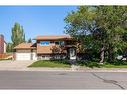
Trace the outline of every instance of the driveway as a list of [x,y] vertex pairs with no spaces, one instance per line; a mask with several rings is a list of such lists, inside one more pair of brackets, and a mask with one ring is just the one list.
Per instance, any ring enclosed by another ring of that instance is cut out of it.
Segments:
[[6,60],[4,61],[0,61],[0,70],[23,70],[27,68],[27,66],[28,66],[34,62],[35,61],[14,61],[10,60]]

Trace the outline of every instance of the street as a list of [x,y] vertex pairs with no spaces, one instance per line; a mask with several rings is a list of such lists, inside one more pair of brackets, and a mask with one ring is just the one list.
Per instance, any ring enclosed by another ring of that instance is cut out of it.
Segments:
[[102,72],[58,72],[34,71],[0,71],[0,89],[127,89],[127,73],[120,73],[106,72],[100,73]]

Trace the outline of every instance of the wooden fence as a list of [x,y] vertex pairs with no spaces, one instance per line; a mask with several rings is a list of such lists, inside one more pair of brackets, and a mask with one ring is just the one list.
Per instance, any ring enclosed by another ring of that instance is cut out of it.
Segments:
[[0,59],[6,59],[10,56],[13,56],[13,54],[9,54],[5,53],[4,54],[0,54]]

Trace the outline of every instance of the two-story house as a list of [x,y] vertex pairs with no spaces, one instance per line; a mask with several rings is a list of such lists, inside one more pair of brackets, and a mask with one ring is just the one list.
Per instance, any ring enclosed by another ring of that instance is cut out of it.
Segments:
[[37,42],[33,43],[22,43],[15,47],[14,48],[14,56],[15,60],[42,60],[59,59],[66,59],[64,58],[72,59],[76,59],[76,41],[71,37],[67,35],[62,35],[60,36],[37,36],[34,40]]

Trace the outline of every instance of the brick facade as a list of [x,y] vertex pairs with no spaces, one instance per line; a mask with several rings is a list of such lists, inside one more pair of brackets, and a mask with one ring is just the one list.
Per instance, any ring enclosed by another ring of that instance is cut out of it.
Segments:
[[0,54],[3,54],[4,52],[4,36],[2,35],[0,35]]

